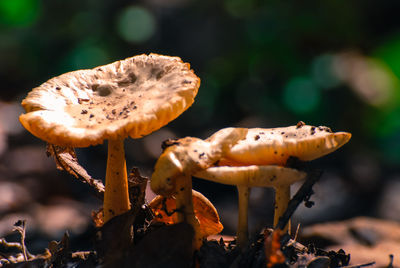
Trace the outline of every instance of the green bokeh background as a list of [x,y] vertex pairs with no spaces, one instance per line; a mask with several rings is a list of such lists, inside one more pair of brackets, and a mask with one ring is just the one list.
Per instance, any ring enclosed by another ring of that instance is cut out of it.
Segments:
[[[202,80],[202,86],[195,104],[187,116],[184,125],[194,131],[205,128],[216,128],[237,123],[248,116],[261,118],[266,127],[292,124],[300,120],[313,124],[325,124],[339,130],[349,130],[356,136],[363,136],[366,143],[387,163],[400,164],[400,95],[398,86],[391,101],[377,107],[366,102],[355,93],[348,84],[338,81],[331,71],[331,62],[336,54],[345,51],[355,51],[361,55],[381,61],[393,75],[397,83],[400,76],[400,23],[395,18],[395,11],[400,5],[397,1],[347,1],[343,0],[298,2],[242,0],[208,1],[180,0],[117,1],[0,0],[0,64],[1,98],[5,100],[21,99],[28,90],[52,77],[71,70],[93,67],[137,54],[153,52],[179,56],[190,63]],[[197,120],[191,120],[199,113],[203,116]]]
[[[190,64],[202,81],[194,106],[168,126],[179,136],[195,136],[204,137],[214,130],[229,126],[272,127],[292,125],[301,120],[308,124],[329,126],[334,130],[350,131],[353,135],[352,141],[332,158],[330,163],[346,178],[357,156],[366,155],[381,169],[380,180],[400,174],[400,23],[398,17],[400,2],[395,0],[374,1],[370,0],[282,1],[240,0],[164,0],[132,1],[120,0],[106,1],[84,0],[0,0],[0,98],[4,101],[20,101],[30,89],[53,77],[69,71],[97,66],[142,53],[155,53],[178,56]],[[351,83],[354,72],[350,72],[341,65],[335,65],[340,58],[347,59],[352,57],[345,55],[355,55],[368,68],[359,70],[367,78],[359,89]],[[384,101],[376,102],[382,94],[390,94]],[[337,74],[344,70],[346,79]]]

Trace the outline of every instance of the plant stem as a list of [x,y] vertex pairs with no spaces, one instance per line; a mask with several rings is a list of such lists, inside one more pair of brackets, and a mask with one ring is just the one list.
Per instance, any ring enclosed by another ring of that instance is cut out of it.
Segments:
[[289,202],[286,210],[283,215],[279,217],[278,222],[273,228],[282,230],[287,223],[290,219],[290,218],[298,207],[303,201],[309,201],[310,197],[313,193],[312,187],[320,178],[323,172],[319,170],[312,170],[307,173],[307,176],[305,181],[298,191],[296,193]]
[[195,215],[193,206],[192,185],[192,180],[191,176],[182,175],[182,176],[176,178],[176,188],[177,192],[175,196],[176,200],[176,206],[178,218],[178,222],[187,222],[193,227],[194,231],[194,236],[193,245],[194,249],[199,249],[202,244],[202,239],[199,228],[200,226],[198,221]]
[[130,206],[128,190],[127,174],[123,140],[108,140],[108,153],[105,188],[103,209],[104,213],[104,221],[106,222],[112,218],[129,210]]
[[[274,227],[276,226],[278,222],[280,217],[283,215],[287,208],[290,200],[290,185],[288,186],[279,186],[275,187],[275,200],[274,221]],[[288,223],[282,231],[286,231],[290,230],[290,221],[289,219]]]
[[241,185],[237,185],[238,193],[238,204],[239,208],[237,236],[237,243],[239,248],[243,249],[246,245],[248,241],[248,207],[250,191],[251,190],[249,187]]

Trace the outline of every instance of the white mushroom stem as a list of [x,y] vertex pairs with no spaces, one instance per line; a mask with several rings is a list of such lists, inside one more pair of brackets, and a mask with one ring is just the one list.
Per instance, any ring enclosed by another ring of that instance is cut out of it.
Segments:
[[[274,187],[275,189],[275,194],[274,215],[274,227],[276,226],[278,222],[280,217],[283,215],[287,208],[290,200],[290,185],[281,185]],[[290,219],[288,223],[285,227],[283,231],[288,231],[288,229],[290,233]]]
[[104,222],[106,222],[115,216],[119,215],[129,210],[130,206],[128,188],[127,173],[124,149],[124,143],[122,139],[120,140],[108,140],[108,154],[106,176],[104,199],[103,209],[104,213]]
[[202,244],[202,237],[200,231],[200,226],[195,214],[193,206],[192,187],[192,179],[190,175],[183,175],[176,178],[176,192],[175,196],[176,200],[176,206],[178,218],[178,222],[187,222],[192,226],[194,230],[194,234],[193,245],[194,249],[199,249]]
[[246,245],[248,241],[248,207],[249,199],[251,188],[247,187],[248,186],[239,185],[238,187],[237,185],[238,193],[238,220],[237,239],[237,243],[239,247],[244,248]]
[[[295,182],[304,179],[306,175],[304,172],[293,169],[280,166],[271,165],[267,166],[259,166],[254,165],[250,166],[234,167],[230,166],[212,167],[196,173],[195,176],[201,178],[219,183],[238,186],[239,196],[239,222],[237,235],[238,237],[238,246],[241,247],[247,240],[247,216],[249,191],[250,187],[274,187],[276,189],[276,199],[275,204],[276,208],[275,213],[276,222],[286,209],[290,198],[290,185]],[[246,187],[248,190],[246,198]]]

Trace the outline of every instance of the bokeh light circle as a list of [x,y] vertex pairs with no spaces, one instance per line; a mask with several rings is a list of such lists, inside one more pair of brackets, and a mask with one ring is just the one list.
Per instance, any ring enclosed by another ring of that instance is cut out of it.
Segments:
[[134,43],[141,43],[146,41],[152,37],[155,32],[156,28],[156,21],[152,13],[151,13],[146,9],[142,7],[138,6],[129,6],[122,11],[119,15],[117,19],[117,30],[122,39],[129,42]]
[[29,26],[35,23],[39,16],[40,11],[41,7],[39,0],[0,0],[0,24],[4,24],[10,26],[17,26],[24,27]]
[[313,60],[311,68],[313,79],[319,86],[326,89],[330,89],[340,85],[341,81],[334,69],[333,64],[335,59],[334,55],[327,54],[323,54]]
[[288,82],[284,88],[283,97],[283,101],[286,107],[292,111],[299,114],[308,113],[316,109],[319,103],[321,98],[319,88],[315,85],[311,79],[304,77],[297,77],[292,79]]

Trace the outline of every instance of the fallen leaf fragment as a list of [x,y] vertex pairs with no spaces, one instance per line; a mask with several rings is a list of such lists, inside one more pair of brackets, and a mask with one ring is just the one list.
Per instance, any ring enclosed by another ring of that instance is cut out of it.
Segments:
[[284,263],[286,259],[282,251],[281,250],[281,242],[280,244],[281,232],[278,228],[277,230],[276,230],[269,234],[267,230],[265,232],[265,251],[267,267],[270,268],[274,267],[275,265],[282,264]]
[[[199,222],[200,226],[200,233],[204,238],[210,235],[221,233],[223,226],[219,220],[218,214],[215,208],[209,200],[200,193],[192,189],[193,203],[195,215]],[[166,198],[161,196],[157,196],[151,201],[149,205],[153,211],[155,215],[154,221],[162,222],[166,224],[174,224],[178,222],[176,210],[176,201],[174,197]]]

